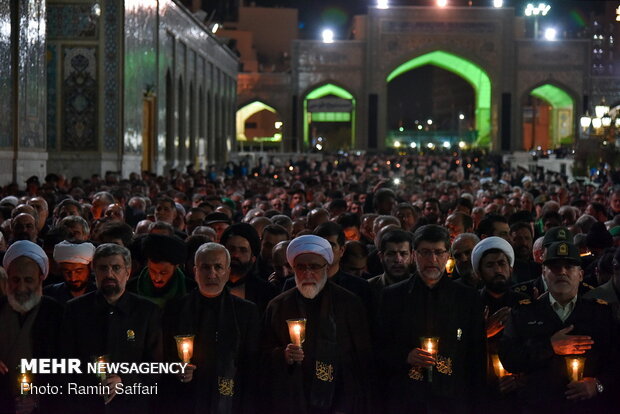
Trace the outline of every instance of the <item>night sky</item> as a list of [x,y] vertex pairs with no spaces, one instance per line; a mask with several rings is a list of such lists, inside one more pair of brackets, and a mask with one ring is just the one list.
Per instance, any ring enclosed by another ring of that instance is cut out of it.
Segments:
[[[257,6],[272,7],[290,7],[299,9],[300,38],[319,39],[322,28],[328,26],[336,31],[337,38],[344,39],[348,38],[352,17],[357,14],[366,14],[367,6],[376,4],[376,0],[252,0],[245,3],[255,2]],[[546,2],[551,5],[551,11],[545,18],[545,22],[561,27],[562,31],[566,31],[575,33],[584,27],[589,18],[590,13],[601,13],[604,8],[605,1],[584,0],[551,0]],[[504,0],[504,7],[514,7],[517,11],[517,15],[522,15],[526,4],[530,2],[538,4],[541,0]],[[389,0],[391,5],[434,6],[436,0]],[[485,7],[492,5],[492,0],[471,0],[473,6]],[[448,0],[450,6],[467,6],[470,0]]]

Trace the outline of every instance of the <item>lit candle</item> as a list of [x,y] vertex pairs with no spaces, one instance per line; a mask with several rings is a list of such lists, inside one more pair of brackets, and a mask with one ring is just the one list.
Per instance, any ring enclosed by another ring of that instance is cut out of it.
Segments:
[[433,352],[433,344],[431,339],[430,338],[427,340],[426,351],[432,354]]
[[453,273],[456,262],[454,258],[452,257],[450,257],[446,263],[446,266],[445,266],[447,274],[450,276]]
[[[421,337],[420,340],[423,349],[427,352],[431,354],[434,359],[438,352],[438,348],[439,338],[437,337]],[[427,378],[428,382],[432,382],[433,372],[433,365],[427,368]]]
[[580,357],[570,356],[566,357],[566,361],[568,374],[572,382],[576,382],[580,381],[583,377],[583,373],[585,364],[585,357]]
[[506,371],[501,362],[498,355],[496,354],[492,354],[491,356],[494,370],[497,377],[500,378],[510,374]]
[[23,373],[19,379],[20,391],[21,395],[28,395],[30,392],[30,380],[27,374]]
[[176,335],[174,338],[176,342],[177,346],[177,351],[180,359],[185,363],[189,364],[193,355],[193,351],[194,335]]
[[295,345],[301,347],[305,339],[305,331],[306,319],[292,319],[287,321],[291,342]]

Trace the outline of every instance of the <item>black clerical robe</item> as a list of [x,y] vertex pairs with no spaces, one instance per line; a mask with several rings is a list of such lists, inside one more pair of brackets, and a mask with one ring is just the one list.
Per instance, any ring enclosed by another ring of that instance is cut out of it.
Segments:
[[[371,411],[371,390],[369,384],[371,364],[371,345],[365,311],[358,297],[328,280],[325,286],[314,299],[305,299],[296,288],[288,290],[272,300],[266,310],[262,343],[263,373],[267,379],[267,406],[262,411],[273,413],[332,413],[336,412],[360,414]],[[303,363],[290,365],[284,360],[284,350],[291,341],[286,319],[307,318],[305,340],[303,344],[304,358]]]
[[[431,290],[418,275],[414,274],[410,279],[388,287],[384,290],[378,315],[378,330],[377,353],[382,369],[381,377],[385,386],[387,413],[422,412],[433,410],[440,412],[469,412],[483,390],[486,370],[485,332],[482,307],[478,291],[463,286],[447,278],[445,273]],[[415,348],[422,348],[421,337],[439,337],[437,364],[433,369],[432,382],[428,382],[428,376],[425,369],[413,367],[407,363],[408,354]]]
[[[15,349],[17,339],[14,334],[8,334],[8,326],[0,326],[0,360],[8,365],[9,373],[4,375],[0,374],[0,414],[11,413],[15,412],[14,400],[20,391],[17,383],[19,372],[14,362],[22,358],[59,358],[58,347],[59,332],[58,327],[61,323],[63,311],[62,305],[49,297],[43,296],[39,304],[27,314],[21,317],[22,327],[31,313],[34,318],[29,324],[31,332],[27,332],[30,350],[29,355],[24,354],[24,349]],[[39,410],[34,413],[58,413],[56,404],[58,399],[54,396],[44,395],[39,398]],[[38,374],[29,376],[35,385],[43,385],[48,384],[57,385],[58,376]],[[20,316],[11,309],[6,298],[0,298],[0,312],[7,312],[7,316],[14,317],[17,321]]]
[[195,334],[192,363],[197,366],[190,383],[181,383],[175,375],[164,379],[164,390],[161,395],[161,413],[168,413],[178,410],[188,413],[218,414],[239,413],[254,413],[256,409],[257,382],[256,377],[260,323],[257,309],[255,303],[233,296],[226,287],[221,294],[214,298],[204,297],[198,290],[194,290],[184,297],[171,302],[165,308],[163,320],[164,332],[164,348],[166,360],[173,362],[179,361],[174,335]]
[[[96,357],[106,355],[110,362],[157,362],[162,360],[161,318],[159,307],[148,300],[126,291],[114,305],[110,305],[99,291],[95,291],[67,302],[63,324],[63,350],[66,357],[80,359],[83,368]],[[65,399],[67,413],[120,413],[135,414],[148,411],[153,398],[148,395],[116,395],[109,404],[105,405],[101,395],[83,395]],[[157,376],[128,373],[119,375],[125,387],[135,384],[152,385],[157,381]],[[74,376],[68,379],[84,386],[95,385],[100,381],[95,374],[83,374]]]

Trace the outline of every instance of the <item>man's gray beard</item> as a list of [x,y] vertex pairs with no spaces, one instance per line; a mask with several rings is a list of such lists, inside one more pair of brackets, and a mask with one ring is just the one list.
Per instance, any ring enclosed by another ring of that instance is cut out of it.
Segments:
[[305,298],[310,299],[314,299],[320,292],[324,287],[326,283],[327,277],[321,279],[316,285],[305,285],[307,286],[300,285],[296,278],[296,284],[299,291]]
[[39,304],[41,300],[42,294],[42,290],[38,290],[32,292],[26,300],[20,302],[15,296],[14,294],[8,294],[7,299],[9,304],[13,310],[19,313],[27,313]]

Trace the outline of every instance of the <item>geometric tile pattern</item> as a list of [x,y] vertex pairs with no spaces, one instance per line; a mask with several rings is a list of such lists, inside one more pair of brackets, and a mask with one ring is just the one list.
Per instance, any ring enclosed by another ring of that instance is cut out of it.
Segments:
[[105,19],[104,30],[104,111],[104,134],[103,147],[104,151],[116,151],[118,146],[119,126],[119,85],[120,87],[119,62],[120,58],[118,44],[121,39],[119,20],[119,4],[125,3],[114,0],[103,2],[104,8],[103,15]]
[[56,150],[57,134],[56,130],[57,124],[57,107],[56,103],[57,99],[57,76],[58,48],[56,45],[48,44],[47,47],[47,148],[50,150]]
[[63,130],[62,149],[70,151],[97,151],[98,121],[97,123],[98,93],[96,47],[67,47],[63,49],[64,54],[63,63],[63,85],[62,89],[63,99]]

